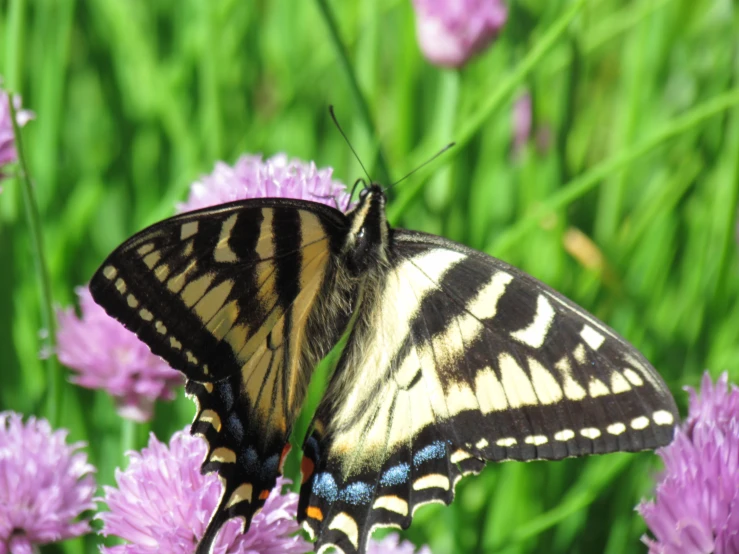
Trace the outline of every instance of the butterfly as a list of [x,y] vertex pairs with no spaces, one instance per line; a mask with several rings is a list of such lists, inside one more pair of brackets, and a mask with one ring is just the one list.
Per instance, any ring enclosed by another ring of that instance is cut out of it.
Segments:
[[201,471],[218,473],[224,485],[223,495],[196,552],[209,553],[219,529],[229,518],[242,517],[246,530],[276,482],[289,447],[288,440],[314,368],[345,333],[348,338],[303,444],[302,479],[297,517],[315,540],[316,552],[336,549],[347,554],[363,553],[375,527],[409,527],[415,510],[426,503],[452,503],[456,482],[466,474],[479,473],[487,461],[559,459],[590,454],[650,449],[670,443],[678,416],[675,404],[663,380],[642,354],[602,322],[543,283],[500,260],[438,236],[390,227],[386,218],[386,195],[374,182],[361,190],[357,206],[346,212],[313,201],[267,198],[239,201],[178,215],[141,231],[114,250],[91,280],[90,289],[95,300],[187,378],[186,390],[198,404],[191,432],[204,436],[209,448]]

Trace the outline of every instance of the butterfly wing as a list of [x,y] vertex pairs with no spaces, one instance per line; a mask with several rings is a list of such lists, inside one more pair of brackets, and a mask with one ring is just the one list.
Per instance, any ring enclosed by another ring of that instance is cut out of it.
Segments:
[[485,461],[552,459],[618,451],[640,451],[669,443],[677,416],[676,406],[662,379],[640,353],[604,324],[550,288],[505,263],[440,237],[407,231],[395,231],[392,246],[393,260],[379,291],[366,308],[368,316],[359,320],[315,417],[313,430],[305,442],[299,517],[316,538],[319,552],[334,546],[346,553],[363,552],[375,526],[409,527],[415,508],[430,502],[451,503],[456,482],[463,474],[480,472]]
[[[154,225],[132,237],[111,254],[92,279],[89,287],[95,300],[188,379],[187,392],[194,397],[199,407],[191,431],[205,436],[209,446],[202,471],[217,471],[225,483],[222,501],[198,550],[206,553],[221,524],[233,516],[243,516],[247,526],[275,484],[291,427],[302,402],[314,362],[337,341],[342,325],[340,316],[334,325],[320,325],[322,290],[332,282],[332,255],[345,232],[346,219],[342,213],[320,204],[280,199],[267,199],[238,202],[176,216]],[[308,342],[308,327],[318,327]]]

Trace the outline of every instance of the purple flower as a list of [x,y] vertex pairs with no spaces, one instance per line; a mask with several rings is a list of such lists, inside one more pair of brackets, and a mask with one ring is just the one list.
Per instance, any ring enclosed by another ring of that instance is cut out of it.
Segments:
[[217,163],[213,172],[192,185],[188,200],[178,206],[178,211],[184,212],[237,200],[265,197],[277,197],[309,200],[344,209],[349,198],[345,185],[332,179],[332,168],[318,169],[312,161],[308,163],[295,159],[289,160],[286,154],[278,154],[266,160],[258,155],[244,155],[232,166],[222,162]]
[[60,362],[78,372],[71,380],[81,386],[94,389],[104,389],[114,396],[119,406],[119,412],[122,416],[138,421],[145,421],[151,417],[154,402],[159,399],[173,399],[174,389],[182,384],[183,377],[155,354],[130,331],[106,313],[92,298],[87,287],[81,287],[77,289],[80,302],[82,316],[78,318],[73,308],[58,311],[57,352]]
[[[9,105],[9,96],[7,92],[0,90],[0,178],[4,177],[2,171],[3,167],[17,160],[17,152],[15,146],[14,134]],[[26,110],[21,110],[21,98],[18,96],[13,96],[13,103],[16,110],[16,121],[19,126],[25,125],[29,120],[33,118],[33,113]]]
[[[408,541],[400,542],[400,537],[396,534],[391,534],[380,540],[372,540],[367,550],[367,554],[415,554],[416,550],[414,545]],[[431,554],[431,550],[425,545],[416,554]]]
[[494,40],[507,18],[507,9],[501,0],[413,0],[416,13],[416,26],[418,39],[422,52],[429,61],[437,65],[449,67],[459,67],[465,64],[468,59],[485,48]]
[[[222,495],[222,484],[215,473],[204,475],[199,471],[207,450],[205,441],[184,431],[173,434],[168,447],[151,434],[148,446],[140,452],[129,452],[130,464],[125,471],[116,470],[117,488],[105,487],[105,500],[110,510],[99,515],[104,524],[102,534],[119,536],[131,544],[102,548],[104,554],[152,554],[162,552],[174,554],[193,554]],[[249,532],[242,534],[242,522],[239,518],[228,521],[221,529],[215,541],[214,554],[302,554],[311,550],[311,546],[299,535],[295,535],[299,528],[295,518],[298,496],[294,493],[281,494],[280,489],[290,482],[278,476],[277,484],[266,501],[262,510],[253,518]]]
[[677,430],[675,440],[668,446],[657,451],[665,462],[665,472],[657,486],[655,501],[643,502],[637,507],[656,539],[644,537],[643,541],[648,545],[650,554],[730,554],[739,552],[739,389],[734,384],[729,391],[727,373],[723,373],[715,386],[707,372],[703,376],[700,395],[690,388],[689,416],[683,427]]
[[47,420],[30,417],[24,425],[21,415],[13,412],[0,412],[0,552],[4,553],[9,551],[15,554],[32,554],[34,545],[54,542],[82,535],[90,531],[89,521],[76,519],[86,510],[94,509],[93,495],[95,490],[95,483],[92,475],[94,468],[87,462],[87,455],[79,451],[83,443],[66,444],[67,430],[53,431]]

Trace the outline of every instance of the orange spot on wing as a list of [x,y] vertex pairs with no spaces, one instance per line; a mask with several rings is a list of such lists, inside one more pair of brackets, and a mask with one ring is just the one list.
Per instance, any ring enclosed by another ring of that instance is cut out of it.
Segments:
[[289,453],[291,449],[291,445],[289,443],[284,446],[280,459],[279,468],[280,473],[282,473],[285,460]]
[[306,510],[306,514],[308,518],[314,519],[319,521],[323,520],[322,512],[320,508],[312,506],[308,506]]
[[302,483],[305,483],[313,474],[315,467],[314,462],[310,459],[304,456],[301,461],[301,469]]
[[259,499],[264,500],[266,500],[268,497],[270,493],[270,491],[266,489],[260,492]]

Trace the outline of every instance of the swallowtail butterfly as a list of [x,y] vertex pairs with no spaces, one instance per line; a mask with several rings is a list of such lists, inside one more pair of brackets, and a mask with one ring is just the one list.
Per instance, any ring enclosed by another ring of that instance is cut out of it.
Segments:
[[480,472],[486,461],[556,459],[590,454],[651,449],[671,442],[677,409],[663,380],[644,357],[609,327],[549,287],[504,262],[441,237],[389,227],[385,211],[386,198],[381,187],[373,183],[362,190],[357,207],[346,213],[315,202],[268,198],[240,201],[179,215],[142,230],[111,253],[89,285],[94,299],[188,379],[186,389],[198,405],[191,432],[204,436],[210,446],[201,470],[218,472],[224,484],[223,497],[196,552],[208,553],[222,524],[232,517],[242,517],[246,528],[274,486],[314,367],[347,330],[348,340],[304,442],[298,518],[315,539],[318,553],[335,548],[347,554],[363,553],[374,528],[385,526],[409,527],[415,510],[424,503],[452,501],[456,482],[465,474]]

